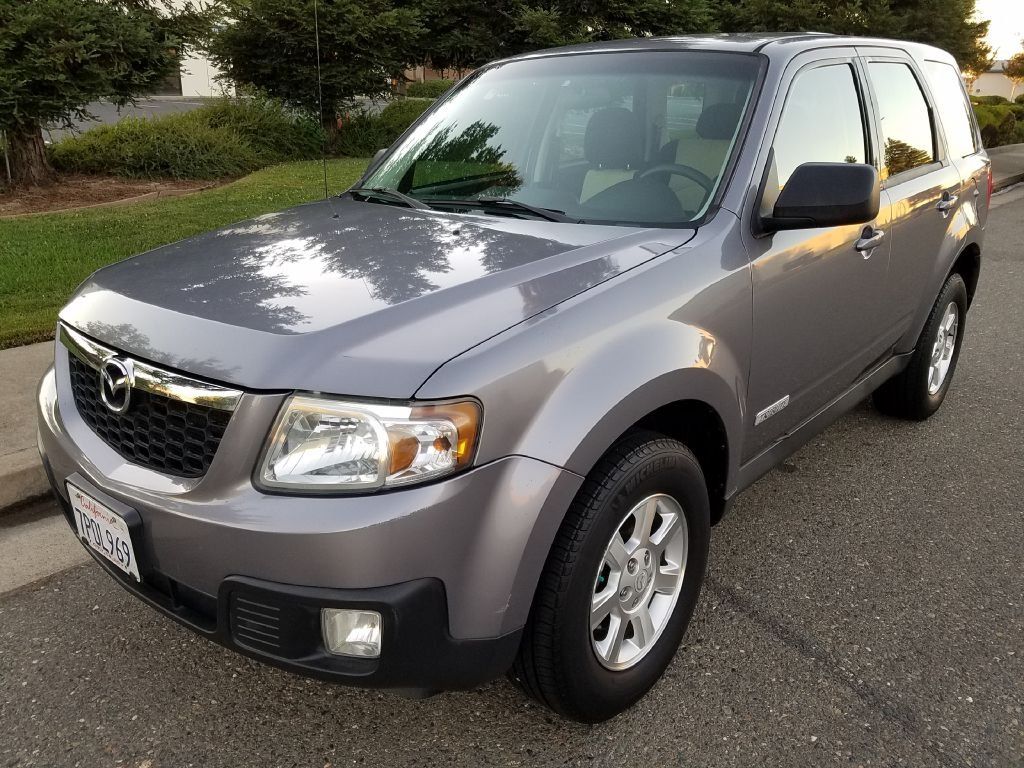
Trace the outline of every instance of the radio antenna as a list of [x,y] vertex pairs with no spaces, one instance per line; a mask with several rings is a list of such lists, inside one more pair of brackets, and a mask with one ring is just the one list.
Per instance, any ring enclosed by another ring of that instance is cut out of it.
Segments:
[[[313,0],[316,62],[318,97],[318,108],[322,129],[324,116],[323,105],[322,81],[321,70],[321,57],[319,33],[318,10],[318,0]],[[322,143],[322,164],[324,195],[325,199],[330,199],[327,174],[327,132],[324,131]]]

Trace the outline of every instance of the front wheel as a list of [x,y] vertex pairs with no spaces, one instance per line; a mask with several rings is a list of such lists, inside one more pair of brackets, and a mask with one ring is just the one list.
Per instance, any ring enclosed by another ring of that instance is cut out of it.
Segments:
[[965,284],[960,274],[953,274],[947,279],[934,305],[906,369],[882,385],[874,394],[875,405],[883,412],[902,419],[924,420],[933,414],[941,405],[949,388],[958,360],[964,333],[967,307],[967,293]]
[[697,601],[706,569],[710,532],[708,493],[701,467],[686,445],[653,433],[637,433],[616,445],[589,475],[561,527],[545,567],[512,677],[526,692],[563,715],[584,722],[602,722],[629,707],[653,686],[671,661],[684,634]]

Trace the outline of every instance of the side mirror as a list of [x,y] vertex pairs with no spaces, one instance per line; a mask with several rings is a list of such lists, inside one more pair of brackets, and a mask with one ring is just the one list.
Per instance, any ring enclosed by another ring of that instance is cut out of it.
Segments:
[[374,155],[372,159],[371,164],[375,164],[389,149],[385,147],[378,150]]
[[879,179],[877,171],[873,166],[857,163],[815,163],[804,163],[795,169],[777,199],[771,216],[761,218],[762,231],[769,232],[783,230],[838,226],[865,223],[875,218],[879,210]]

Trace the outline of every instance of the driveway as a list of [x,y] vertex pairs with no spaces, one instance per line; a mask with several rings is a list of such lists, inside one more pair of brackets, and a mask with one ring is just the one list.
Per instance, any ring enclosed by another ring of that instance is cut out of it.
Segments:
[[[633,709],[601,727],[568,724],[528,701],[503,679],[480,690],[417,701],[301,679],[227,652],[180,628],[130,597],[89,561],[0,595],[0,766],[200,766],[556,766],[1017,766],[1024,765],[1024,409],[1024,255],[1019,249],[1024,190],[1010,190],[992,213],[981,283],[954,385],[941,412],[924,424],[890,421],[865,403],[747,491],[714,532],[709,580],[685,642],[663,681]],[[55,572],[78,546],[50,504],[0,522],[0,563],[16,549],[30,566],[53,559]]]

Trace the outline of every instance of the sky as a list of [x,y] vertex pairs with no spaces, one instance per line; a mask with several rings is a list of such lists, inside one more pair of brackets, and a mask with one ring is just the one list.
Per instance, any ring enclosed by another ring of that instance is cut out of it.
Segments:
[[1022,50],[1022,38],[1024,38],[1024,0],[976,0],[976,11],[979,18],[990,20],[987,42],[994,49],[997,59],[1004,59]]

